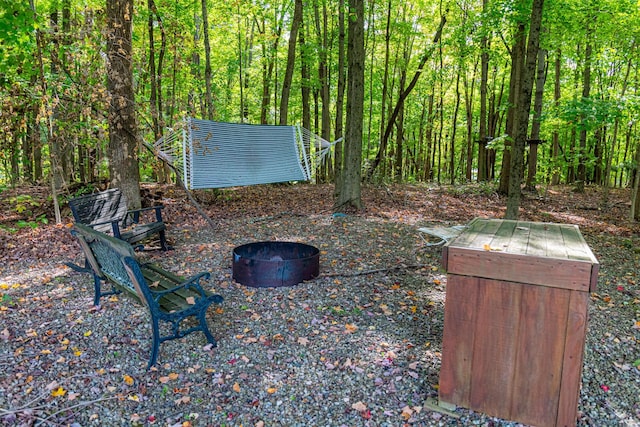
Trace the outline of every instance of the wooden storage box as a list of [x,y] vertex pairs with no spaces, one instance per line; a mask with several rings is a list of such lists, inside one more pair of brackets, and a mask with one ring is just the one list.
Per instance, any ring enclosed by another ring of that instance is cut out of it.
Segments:
[[537,426],[575,426],[576,422],[590,291],[594,291],[597,282],[598,262],[575,225],[558,224],[475,218],[458,237],[443,248],[443,264],[447,272],[444,333],[439,393],[440,404],[457,405],[498,417]]

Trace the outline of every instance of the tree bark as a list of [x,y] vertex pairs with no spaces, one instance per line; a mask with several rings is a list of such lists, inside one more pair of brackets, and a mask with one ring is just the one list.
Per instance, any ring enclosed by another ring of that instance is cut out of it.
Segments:
[[[560,146],[559,145],[559,132],[555,129],[552,135],[552,156],[551,163],[552,167],[551,182],[552,185],[558,185],[560,182],[559,159]],[[554,68],[555,72],[554,81],[554,105],[557,109],[560,103],[561,91],[560,77],[561,69],[561,51],[558,49],[555,60]]]
[[321,113],[321,131],[320,135],[326,140],[330,139],[331,126],[330,107],[330,94],[329,71],[327,55],[329,47],[328,39],[326,2],[322,0],[322,13],[320,13],[319,6],[319,2],[314,2],[314,13],[316,30],[317,44],[319,46],[318,63],[318,78],[320,87]]
[[[478,149],[478,169],[477,182],[486,181],[489,179],[489,172],[488,155],[486,147],[487,139],[487,99],[488,77],[489,56],[488,47],[488,35],[484,34],[481,40],[481,66],[480,89],[480,107]],[[483,0],[483,13],[487,12],[488,0]],[[485,28],[486,33],[489,28]]]
[[511,53],[511,66],[508,103],[509,107],[507,114],[505,129],[508,137],[505,141],[504,146],[498,192],[504,195],[509,193],[510,174],[513,142],[516,136],[518,115],[519,101],[521,95],[520,88],[524,63],[526,44],[525,26],[521,22],[516,33],[516,38]]
[[202,16],[203,21],[202,26],[204,42],[205,58],[205,106],[206,118],[212,121],[215,115],[214,110],[212,90],[212,78],[211,55],[211,50],[209,36],[209,29],[207,0],[201,0]]
[[108,0],[106,8],[107,14],[107,87],[110,102],[108,119],[109,125],[109,163],[112,186],[120,188],[127,199],[129,208],[133,209],[141,207],[139,183],[138,155],[132,67],[132,34],[133,0]]
[[302,22],[303,4],[302,0],[295,0],[294,14],[293,16],[289,39],[287,62],[283,81],[282,92],[280,101],[279,116],[279,125],[286,125],[288,122],[288,111],[289,97],[291,89],[295,60],[295,48],[297,41],[299,28]]
[[[601,205],[604,209],[608,206],[611,174],[613,153],[615,152],[616,143],[618,138],[618,134],[620,122],[620,117],[615,117],[613,133],[611,140],[612,142],[607,154],[605,164],[605,170],[603,182],[603,193]],[[620,99],[624,99],[628,84],[628,80],[632,65],[632,61],[630,58],[627,62],[627,67],[623,81],[620,95]]]
[[[586,173],[587,151],[587,140],[586,117],[581,117],[582,127],[579,133],[578,162],[577,175],[577,179],[575,187],[575,191],[583,194],[587,177]],[[582,99],[585,100],[590,97],[591,81],[591,65],[592,45],[590,40],[588,40],[585,50],[585,65],[583,77],[583,82]],[[588,36],[589,38],[589,29],[587,29]]]
[[364,0],[349,0],[347,62],[347,94],[345,147],[343,168],[341,174],[341,187],[336,189],[337,195],[334,210],[340,212],[344,212],[350,209],[360,210],[363,206],[361,195],[361,177],[364,92],[364,64],[365,60],[364,39]]
[[534,114],[531,132],[527,179],[526,178],[525,189],[532,192],[536,192],[537,157],[538,146],[540,142],[540,131],[543,101],[544,86],[546,79],[546,51],[542,49],[538,50],[537,72],[536,77],[534,105]]
[[531,104],[532,90],[536,64],[538,55],[544,0],[533,0],[526,56],[521,79],[521,84],[518,89],[521,93],[517,112],[517,133],[512,145],[512,150],[508,197],[505,218],[510,219],[518,219],[521,194],[521,180],[523,175],[524,149],[526,142]]
[[[337,140],[343,137],[343,112],[345,88],[346,83],[345,62],[345,16],[344,11],[345,5],[344,0],[339,0],[338,23],[338,69],[337,96],[335,106],[336,112],[334,136]],[[343,159],[343,144],[341,140],[334,146],[334,157],[335,185],[338,189],[341,185],[341,178]]]

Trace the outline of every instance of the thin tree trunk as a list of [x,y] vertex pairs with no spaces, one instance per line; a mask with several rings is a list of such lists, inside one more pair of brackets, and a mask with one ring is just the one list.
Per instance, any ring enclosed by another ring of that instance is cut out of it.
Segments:
[[[552,170],[551,185],[558,185],[560,182],[559,157],[559,132],[555,129],[552,135],[552,157],[551,164]],[[561,70],[561,50],[557,51],[554,69],[555,70],[554,83],[554,106],[557,108],[560,102],[561,92],[560,76]]]
[[[269,123],[268,117],[269,113],[271,94],[271,87],[279,42],[281,36],[282,28],[283,10],[279,16],[277,10],[274,14],[275,24],[276,25],[274,33],[267,37],[262,37],[266,40],[262,42],[263,61],[262,66],[263,82],[260,115],[260,123],[265,124]],[[260,33],[264,36],[266,36],[266,24],[264,20],[261,27],[256,19],[256,25]],[[267,45],[266,39],[270,38],[273,42]],[[301,67],[305,68],[304,53],[302,59],[303,63]],[[303,80],[302,86],[304,97],[305,83]],[[303,34],[299,43],[304,44]]]
[[211,49],[209,37],[209,29],[207,0],[201,0],[202,14],[203,23],[202,26],[204,42],[205,58],[205,102],[206,118],[211,121],[215,116],[213,101],[211,54]]
[[297,41],[298,33],[303,17],[303,4],[302,0],[295,0],[294,12],[289,39],[287,62],[283,82],[279,113],[279,125],[286,125],[288,122],[288,107],[295,61],[295,48]]
[[511,54],[511,67],[508,103],[509,107],[505,126],[508,137],[504,144],[504,148],[500,176],[498,192],[504,195],[508,194],[510,177],[511,163],[513,142],[516,136],[518,115],[517,110],[519,107],[519,98],[521,94],[519,90],[525,54],[526,44],[525,24],[519,24],[514,45]]
[[[489,172],[488,155],[486,145],[488,141],[487,128],[487,95],[489,58],[488,35],[483,35],[481,42],[481,67],[480,90],[480,112],[479,123],[478,154],[478,173],[477,182],[485,181],[489,179]],[[487,12],[488,0],[482,0],[483,9],[483,13]]]
[[432,173],[432,168],[433,164],[432,162],[433,142],[433,107],[435,95],[434,94],[434,87],[428,96],[427,121],[425,135],[425,140],[426,146],[424,162],[423,166],[424,174],[424,180],[429,181],[433,178]]
[[546,50],[540,49],[538,52],[538,59],[535,89],[534,108],[534,115],[531,130],[528,170],[525,188],[527,191],[536,192],[537,157],[537,153],[540,140],[540,132],[543,101],[543,95],[546,78]]
[[440,39],[443,28],[446,22],[446,11],[441,20],[439,26],[436,32],[431,46],[422,56],[416,71],[411,81],[405,90],[401,92],[391,115],[387,121],[378,152],[366,175],[366,179],[370,180],[375,170],[379,164],[386,150],[387,143],[393,129],[395,121],[406,98],[412,91],[421,75],[427,60],[430,58],[433,51],[433,47]]
[[[473,138],[473,112],[474,114],[473,104],[475,88],[476,74],[477,76],[478,61],[476,61],[474,65],[474,69],[470,87],[466,73],[463,82],[464,86],[465,102],[466,134],[466,143],[465,166],[465,178],[468,183],[472,180],[474,145]],[[486,105],[485,107],[485,116],[486,114]]]
[[521,94],[518,105],[517,113],[517,133],[512,146],[511,164],[509,182],[509,190],[505,218],[510,219],[517,219],[519,215],[521,192],[521,180],[523,175],[524,149],[526,143],[533,83],[538,55],[544,0],[533,0],[526,56],[518,90]]
[[[586,172],[587,152],[587,130],[583,124],[583,126],[579,133],[579,142],[578,155],[579,159],[577,171],[577,179],[575,189],[576,192],[580,193],[584,192],[585,185],[587,178]],[[583,77],[583,85],[582,98],[587,100],[590,96],[591,82],[591,62],[592,48],[591,41],[588,40],[585,50],[585,67]],[[580,117],[581,121],[586,121],[586,117]],[[587,28],[588,38],[590,30]]]
[[[336,107],[335,130],[334,135],[337,140],[343,137],[343,109],[346,79],[345,66],[345,18],[344,9],[345,7],[344,0],[339,0],[338,23],[339,36],[338,37],[338,70],[337,95],[335,107]],[[334,155],[335,187],[341,187],[341,179],[343,160],[343,141],[338,141],[334,148]]]
[[328,42],[327,17],[326,1],[322,0],[322,13],[320,13],[318,1],[314,2],[314,12],[317,42],[319,47],[318,62],[318,76],[320,88],[319,92],[321,104],[321,136],[326,140],[330,139],[331,124],[330,109],[330,96],[329,73],[327,55],[329,47]]
[[337,189],[334,210],[344,212],[351,209],[361,210],[363,206],[361,195],[361,175],[364,93],[364,64],[365,60],[364,39],[364,0],[349,0],[347,67],[348,72],[347,79],[346,130],[345,139],[345,147],[343,169],[341,173],[341,187]]
[[[608,205],[610,184],[612,163],[613,154],[615,151],[616,141],[617,141],[620,119],[616,117],[614,124],[613,134],[611,140],[611,146],[606,157],[606,161],[603,193],[601,205],[605,209]],[[628,84],[628,80],[632,65],[632,61],[630,58],[627,62],[627,67],[623,81],[620,97],[622,100],[625,97]]]
[[457,126],[456,126],[460,103],[460,92],[459,87],[461,70],[459,70],[456,77],[456,87],[455,91],[456,99],[454,108],[454,112],[452,120],[452,129],[450,141],[450,152],[449,165],[450,183],[451,185],[455,184],[455,142]]

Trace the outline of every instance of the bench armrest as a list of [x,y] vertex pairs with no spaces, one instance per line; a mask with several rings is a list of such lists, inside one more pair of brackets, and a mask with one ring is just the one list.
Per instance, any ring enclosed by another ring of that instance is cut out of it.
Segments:
[[133,223],[138,223],[139,219],[140,213],[152,210],[155,210],[156,222],[162,222],[162,216],[161,211],[165,207],[162,205],[158,205],[156,206],[150,207],[132,210],[127,211],[125,218],[131,216]]
[[120,223],[121,218],[117,218],[110,220],[96,223],[88,224],[83,224],[86,225],[92,228],[102,225],[109,224],[111,224],[112,231],[114,235],[116,238],[120,238],[121,233],[120,232],[119,221]]
[[153,295],[156,302],[163,296],[167,294],[174,293],[182,289],[188,290],[189,289],[195,289],[203,299],[209,297],[205,291],[199,283],[201,278],[207,279],[210,277],[210,273],[204,272],[193,276],[189,278],[182,283],[170,289],[166,289],[161,291],[150,289]]

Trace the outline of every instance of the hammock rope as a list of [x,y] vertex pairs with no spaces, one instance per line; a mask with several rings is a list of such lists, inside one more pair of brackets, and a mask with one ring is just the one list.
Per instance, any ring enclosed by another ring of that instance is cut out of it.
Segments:
[[190,189],[217,188],[294,181],[308,181],[312,179],[314,169],[331,156],[333,146],[342,139],[330,143],[301,126],[252,125],[217,122],[189,118],[179,128],[170,130],[154,144],[154,151],[157,156],[174,167],[182,175],[184,184]]

